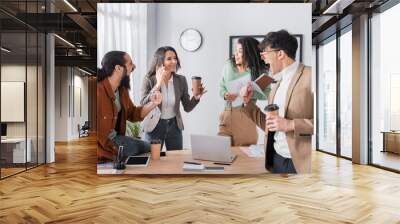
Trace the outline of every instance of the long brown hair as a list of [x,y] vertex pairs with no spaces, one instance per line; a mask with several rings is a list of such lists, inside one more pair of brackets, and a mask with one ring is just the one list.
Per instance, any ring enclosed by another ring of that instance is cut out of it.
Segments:
[[156,69],[162,65],[163,65],[165,59],[165,55],[167,51],[171,51],[175,53],[177,61],[176,70],[180,69],[180,61],[175,49],[173,47],[169,46],[166,46],[158,48],[154,54],[152,64],[151,62],[150,68],[147,74],[147,77],[150,77],[156,74]]
[[[261,74],[267,71],[267,67],[262,59],[261,60],[260,54],[260,50],[258,46],[259,44],[258,40],[252,37],[242,37],[238,39],[238,44],[242,44],[243,54],[243,59],[242,59],[251,71],[251,79],[254,80],[258,78]],[[230,59],[234,67],[236,67],[236,63],[233,55]]]

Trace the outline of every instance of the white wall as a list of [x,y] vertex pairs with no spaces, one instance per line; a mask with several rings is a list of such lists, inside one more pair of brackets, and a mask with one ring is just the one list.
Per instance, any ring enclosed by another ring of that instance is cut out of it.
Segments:
[[68,87],[69,83],[68,74],[68,67],[56,67],[55,70],[55,141],[68,141],[68,132],[67,128],[68,128],[67,122],[68,114]]
[[[27,88],[27,121],[23,122],[8,122],[7,129],[7,133],[8,137],[25,137],[25,127],[28,122],[28,138],[33,133],[37,134],[36,131],[37,114],[36,113],[37,102],[36,91],[36,80],[33,80],[32,74],[36,75],[36,66],[28,66],[16,64],[6,64],[1,67],[1,81],[18,82],[23,82],[31,88]],[[1,108],[2,112],[6,111],[12,113],[9,108]],[[28,84],[26,81],[26,72],[28,75]],[[22,109],[24,112],[24,106]]]
[[[75,68],[67,67],[56,67],[55,87],[55,141],[67,141],[78,138],[78,130],[77,128],[78,124],[83,125],[88,119],[88,78],[81,75],[85,75]],[[82,116],[79,112],[79,108],[76,106],[80,104],[82,107]],[[79,98],[78,91],[80,88],[81,99],[81,103],[78,102]]]
[[[44,124],[45,124],[43,111],[44,107],[44,96],[43,81],[44,75],[42,72],[42,67],[38,66],[27,65],[27,66],[15,63],[16,64],[3,64],[1,67],[1,81],[20,82],[24,82],[26,86],[26,107],[23,101],[20,109],[23,115],[26,111],[26,121],[24,117],[23,122],[7,122],[7,137],[13,138],[15,137],[19,138],[27,136],[31,143],[32,158],[36,163],[37,153],[38,153],[39,163],[44,163]],[[15,113],[16,108],[6,107],[1,107],[2,112],[11,113]],[[2,94],[2,98],[8,96]],[[24,93],[23,89],[21,94]]]
[[[71,126],[72,128],[70,133],[73,139],[74,138],[78,138],[79,136],[78,130],[77,128],[78,124],[83,125],[85,121],[88,121],[88,78],[87,76],[83,76],[81,75],[85,75],[79,71],[75,69],[74,80],[74,93],[73,91],[74,96],[72,96],[74,99],[74,107],[75,113],[71,114],[73,115],[72,120]],[[80,94],[76,91],[79,91],[80,89]],[[80,114],[80,110],[81,108],[81,112]],[[81,107],[80,109],[78,108]]]
[[[312,52],[311,41],[311,4],[261,4],[257,3],[219,4],[190,4],[158,4],[157,11],[157,33],[153,35],[157,38],[157,47],[169,45],[175,48],[181,61],[182,68],[178,73],[183,74],[187,77],[190,87],[190,77],[194,75],[202,76],[206,87],[208,91],[199,104],[190,114],[183,112],[183,117],[185,128],[184,133],[184,147],[189,147],[190,135],[194,133],[216,135],[218,131],[218,115],[223,109],[224,104],[223,99],[218,96],[218,83],[221,77],[222,68],[229,55],[229,35],[260,35],[286,28],[290,33],[303,35],[303,62],[307,65],[311,65],[311,56]],[[180,47],[179,40],[181,32],[188,28],[197,28],[203,36],[203,44],[197,52],[186,52]],[[259,143],[263,142],[263,133],[259,131]],[[152,48],[149,52],[154,52],[156,48]],[[260,105],[265,105],[265,102],[259,102]]]
[[[97,66],[101,68],[101,61],[104,55],[109,51],[118,50],[127,52],[132,58],[137,67],[131,79],[131,86],[133,90],[139,92],[141,83],[141,76],[146,73],[148,56],[147,47],[147,37],[152,36],[147,33],[148,25],[147,19],[152,17],[147,15],[149,9],[150,14],[152,5],[140,3],[99,3],[97,6],[97,56]],[[133,97],[131,92],[131,97],[135,102],[139,102],[140,94],[133,95]],[[154,20],[151,24],[154,24]]]

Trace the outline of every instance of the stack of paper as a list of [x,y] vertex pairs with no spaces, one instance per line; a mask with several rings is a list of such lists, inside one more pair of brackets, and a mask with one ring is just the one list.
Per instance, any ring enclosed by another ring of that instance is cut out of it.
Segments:
[[248,147],[240,147],[241,150],[249,157],[263,157],[265,156],[264,145],[251,145]]
[[184,163],[183,168],[184,171],[201,171],[205,169],[204,165],[202,164],[196,165],[198,164],[192,164]]
[[233,93],[238,95],[238,97],[233,101],[232,102],[232,107],[234,107],[241,106],[243,103],[243,101],[241,97],[239,96],[241,88],[246,85],[251,81],[251,79],[250,75],[247,75],[240,78],[233,80],[229,82],[227,88],[229,93]]
[[259,93],[264,97],[266,97],[265,93],[261,90],[259,86],[254,82],[250,82],[250,84],[253,90]]
[[232,81],[228,82],[227,87],[229,93],[233,93],[238,95],[238,97],[233,101],[232,102],[232,106],[234,107],[241,106],[243,103],[243,99],[239,96],[241,88],[249,84],[255,92],[257,92],[263,96],[264,97],[266,97],[264,91],[270,84],[274,82],[274,79],[265,74],[261,74],[255,81],[251,81],[251,79],[250,75],[247,75]]

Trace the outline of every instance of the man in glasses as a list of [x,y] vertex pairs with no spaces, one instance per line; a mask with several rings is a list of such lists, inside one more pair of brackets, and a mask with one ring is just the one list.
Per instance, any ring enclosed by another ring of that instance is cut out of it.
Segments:
[[313,133],[313,98],[311,68],[302,64],[295,60],[296,53],[298,46],[296,38],[285,30],[280,31],[268,33],[260,45],[261,51],[261,56],[265,63],[269,65],[272,76],[277,82],[273,86],[268,100],[269,104],[275,104],[279,106],[278,116],[265,115],[255,104],[250,101],[253,91],[249,86],[243,87],[240,94],[244,102],[244,110],[249,117],[261,128],[266,131],[266,141],[266,168],[273,173],[311,173],[311,137]]

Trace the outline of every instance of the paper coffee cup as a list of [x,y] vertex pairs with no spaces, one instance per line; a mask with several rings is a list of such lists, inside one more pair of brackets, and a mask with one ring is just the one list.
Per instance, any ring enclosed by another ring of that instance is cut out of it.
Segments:
[[153,140],[149,143],[151,143],[151,156],[152,160],[158,160],[160,159],[161,145],[161,141],[159,140]]
[[192,82],[193,94],[196,96],[200,94],[201,94],[201,82],[202,78],[198,76],[193,76],[192,78]]
[[267,117],[269,117],[278,116],[279,114],[279,106],[276,104],[271,104],[267,105],[264,109],[266,113]]
[[266,113],[266,119],[275,117],[279,115],[279,106],[275,104],[271,104],[267,105],[264,109]]

